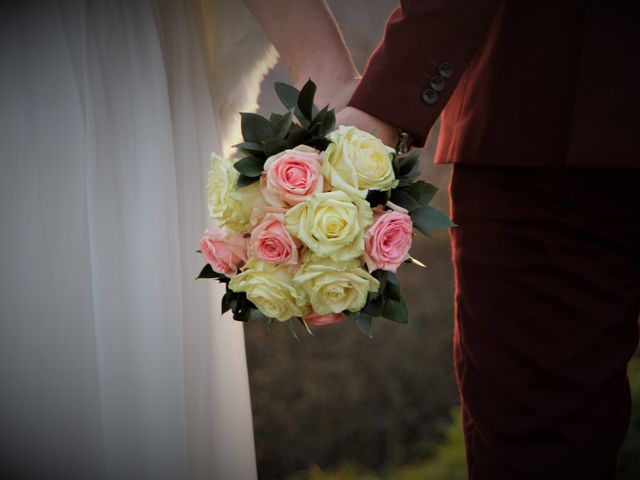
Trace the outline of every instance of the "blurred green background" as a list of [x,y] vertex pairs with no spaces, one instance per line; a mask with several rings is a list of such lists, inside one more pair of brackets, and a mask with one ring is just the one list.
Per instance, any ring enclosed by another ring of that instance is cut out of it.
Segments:
[[[433,240],[418,235],[411,254],[427,265],[427,269],[405,264],[399,272],[402,288],[410,310],[410,325],[402,326],[383,320],[374,320],[373,340],[360,333],[352,322],[315,329],[313,338],[300,330],[298,343],[284,325],[275,325],[269,330],[260,322],[248,324],[245,329],[259,478],[263,480],[362,480],[377,479],[408,480],[461,480],[466,478],[463,444],[452,357],[453,301],[453,274],[448,232],[438,232]],[[385,19],[398,2],[394,0],[328,0],[359,68],[363,68],[369,55],[383,35]],[[431,133],[421,161],[422,178],[441,188],[433,204],[448,213],[448,183],[451,169],[443,166],[434,167],[432,161],[438,126]],[[640,417],[637,403],[628,439],[620,455],[620,480],[640,480]],[[274,81],[291,81],[284,68],[279,64],[264,81],[260,104],[261,113],[283,110],[272,90]],[[640,397],[640,364],[636,362],[631,370],[635,397]]]

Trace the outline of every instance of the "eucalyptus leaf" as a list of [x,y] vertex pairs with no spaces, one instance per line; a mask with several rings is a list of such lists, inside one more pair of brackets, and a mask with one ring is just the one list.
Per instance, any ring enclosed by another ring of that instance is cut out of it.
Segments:
[[367,301],[365,305],[361,311],[372,317],[377,317],[381,315],[384,305],[384,298],[381,294],[377,293],[369,293]]
[[223,314],[230,310],[231,310],[234,299],[232,295],[228,292],[226,292],[221,301],[221,313]]
[[402,157],[399,157],[399,172],[401,177],[411,174],[415,170],[417,170],[419,160],[421,151],[419,150],[415,150]]
[[396,273],[392,272],[387,272],[387,281],[390,283],[399,287],[399,280]]
[[360,314],[355,322],[360,331],[362,332],[370,338],[372,338],[372,317],[360,311]]
[[315,137],[311,139],[304,142],[305,144],[314,148],[320,151],[323,151],[327,149],[327,148],[332,142],[326,138],[322,137]]
[[281,139],[285,139],[289,132],[292,122],[293,110],[289,110],[286,114],[282,116],[277,124],[276,131],[276,138]]
[[269,119],[272,124],[276,127],[282,119],[283,115],[278,113],[271,113]]
[[421,232],[424,227],[427,231],[431,228],[440,229],[450,228],[456,226],[449,218],[448,216],[433,207],[426,205],[410,212],[410,215],[414,224]]
[[406,209],[410,212],[416,209],[421,207],[421,204],[412,196],[408,193],[398,188],[397,188],[392,191],[390,201],[396,205]]
[[316,90],[316,86],[314,82],[309,79],[305,84],[301,90],[298,98],[297,105],[302,115],[310,121],[313,119],[313,101],[315,94]]
[[259,181],[260,176],[250,177],[243,174],[239,174],[236,184],[237,188],[240,188],[245,187]]
[[398,156],[394,154],[392,161],[393,170],[394,172],[395,178],[400,178],[400,176],[399,169],[400,171],[399,162],[399,158]]
[[263,148],[261,144],[256,142],[243,142],[233,146],[233,147],[250,154],[263,155]]
[[424,205],[428,204],[433,198],[439,189],[435,186],[421,180],[412,183],[408,186],[407,191],[410,195],[414,197],[418,202]]
[[382,315],[383,317],[388,319],[397,323],[406,324],[408,323],[408,310],[405,302],[403,298],[399,300],[388,299],[383,310]]
[[328,114],[329,108],[328,104],[316,114],[313,119],[312,122],[315,126],[316,125],[320,126],[325,120]]
[[294,148],[299,145],[303,144],[307,141],[311,139],[312,136],[310,132],[304,128],[294,125],[291,132],[286,140],[287,148]]
[[396,284],[388,280],[385,291],[385,295],[387,299],[399,301],[403,298],[400,290],[400,286],[396,278]]
[[263,141],[264,151],[267,158],[272,156],[283,151],[287,148],[287,141],[283,139],[278,138],[274,138]]
[[210,264],[208,262],[202,269],[198,276],[197,275],[196,279],[216,279],[227,278],[222,274],[214,271]]
[[298,103],[298,99],[300,92],[294,87],[285,83],[279,82],[275,82],[275,89],[276,93],[280,100],[288,110],[294,109]]
[[367,194],[366,199],[369,203],[372,208],[377,206],[386,204],[387,200],[387,196],[386,192],[384,192],[377,190],[370,190]]
[[318,134],[322,136],[326,136],[335,128],[336,120],[335,110],[331,108],[328,112],[322,124],[322,126]]
[[236,161],[233,165],[236,170],[242,174],[248,177],[259,177],[263,170],[264,160],[251,156],[249,156]]
[[244,112],[241,115],[241,128],[243,137],[246,142],[260,142],[264,139],[275,136],[275,129],[269,120],[257,114]]

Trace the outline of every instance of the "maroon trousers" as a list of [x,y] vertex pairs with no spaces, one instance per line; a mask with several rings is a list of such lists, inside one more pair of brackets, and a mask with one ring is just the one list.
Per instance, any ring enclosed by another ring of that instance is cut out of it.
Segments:
[[625,436],[630,414],[630,396],[625,367],[637,348],[640,305],[640,169],[523,168],[455,165],[450,190],[454,220],[459,226],[452,231],[456,283],[455,366],[461,396],[469,480],[614,480],[617,452]]

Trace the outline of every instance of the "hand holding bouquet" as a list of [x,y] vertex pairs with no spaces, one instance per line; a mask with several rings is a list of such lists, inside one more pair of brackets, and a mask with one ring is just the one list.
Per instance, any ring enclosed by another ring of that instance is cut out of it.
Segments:
[[285,322],[301,321],[306,328],[340,322],[346,317],[353,319],[362,331],[371,336],[371,318],[382,317],[400,323],[408,323],[408,313],[395,272],[402,263],[422,264],[410,256],[413,228],[429,236],[431,229],[453,227],[448,217],[429,205],[438,188],[417,178],[419,150],[400,157],[373,135],[350,126],[335,127],[335,113],[327,106],[320,111],[313,103],[315,85],[310,80],[300,91],[286,84],[276,83],[276,92],[288,111],[283,115],[274,113],[268,119],[256,114],[241,113],[244,142],[235,146],[244,157],[231,161],[212,153],[212,166],[208,179],[209,213],[218,225],[204,233],[199,250],[208,262],[197,278],[214,278],[227,285],[221,311],[232,310],[234,319],[244,321],[260,318]]

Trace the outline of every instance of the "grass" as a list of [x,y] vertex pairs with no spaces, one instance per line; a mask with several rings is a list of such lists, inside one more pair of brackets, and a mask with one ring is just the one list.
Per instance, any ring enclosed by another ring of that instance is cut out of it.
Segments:
[[[317,466],[313,466],[307,471],[298,473],[288,478],[290,480],[466,480],[466,473],[464,444],[461,421],[460,409],[455,407],[452,411],[452,421],[446,432],[443,442],[433,450],[433,455],[426,461],[390,468],[378,473],[366,469],[355,464],[347,463],[333,469],[323,470]],[[627,436],[620,452],[618,480],[635,480],[640,479],[640,404],[640,358],[636,358],[630,362],[628,370],[634,407]]]

